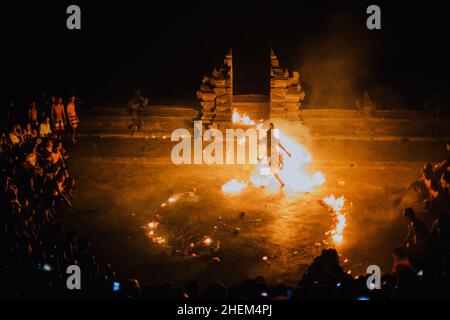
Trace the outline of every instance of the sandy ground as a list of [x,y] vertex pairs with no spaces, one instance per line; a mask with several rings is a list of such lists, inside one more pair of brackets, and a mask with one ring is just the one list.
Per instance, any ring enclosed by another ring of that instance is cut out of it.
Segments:
[[[83,139],[72,151],[70,165],[79,182],[75,192],[74,209],[65,210],[63,219],[67,228],[76,228],[81,234],[89,237],[99,260],[103,263],[110,263],[124,277],[136,277],[146,284],[157,284],[171,280],[181,287],[188,280],[199,280],[202,286],[215,280],[227,284],[262,275],[272,283],[296,284],[305,268],[325,245],[326,233],[334,224],[333,216],[319,200],[329,195],[345,196],[347,224],[342,245],[337,246],[344,267],[354,273],[364,272],[368,265],[377,264],[386,272],[390,269],[392,251],[406,234],[406,226],[400,214],[402,208],[409,205],[420,208],[414,193],[410,193],[399,202],[399,197],[406,186],[417,178],[423,162],[443,159],[443,142],[409,142],[322,140],[310,141],[307,145],[315,160],[309,165],[311,171],[323,171],[327,181],[313,192],[295,197],[287,197],[282,193],[270,194],[261,188],[249,187],[237,195],[231,196],[221,191],[221,186],[231,178],[246,179],[254,167],[249,165],[217,166],[198,165],[175,166],[170,161],[170,150],[174,144],[167,140],[123,139]],[[164,237],[164,243],[156,243],[147,236],[150,230],[146,225],[155,220],[160,221],[154,236]],[[212,241],[208,247],[202,242],[207,235]],[[175,195],[176,201],[171,203],[167,200]]]

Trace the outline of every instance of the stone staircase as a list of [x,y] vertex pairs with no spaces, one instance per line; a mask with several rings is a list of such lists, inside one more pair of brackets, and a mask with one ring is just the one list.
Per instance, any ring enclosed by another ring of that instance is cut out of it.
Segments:
[[[143,121],[142,128],[133,134],[134,137],[163,136],[170,136],[171,132],[178,128],[185,128],[189,129],[193,127],[193,120],[199,117],[199,108],[188,106],[148,106],[143,111]],[[127,137],[131,136],[131,131],[129,127],[133,122],[133,116],[127,112],[126,107],[97,107],[93,108],[86,108],[80,111],[80,135],[93,135]]]
[[437,122],[429,112],[423,111],[387,110],[381,110],[369,115],[362,111],[345,109],[308,109],[302,111],[300,115],[303,124],[308,127],[312,136],[318,138],[361,139],[408,140],[427,140],[442,139],[447,140],[450,136],[450,117],[443,117]]
[[[309,129],[311,139],[369,140],[450,140],[450,117],[443,117],[437,122],[428,111],[380,110],[369,116],[365,112],[348,109],[304,109],[299,114],[299,121]],[[180,128],[188,129],[192,133],[194,120],[199,119],[200,108],[189,106],[150,106],[143,111],[143,127],[132,135],[136,138],[169,138],[173,130]],[[97,107],[80,110],[80,135],[85,136],[120,137],[125,138],[132,136],[129,127],[133,120],[131,116],[124,107]],[[267,97],[255,95],[234,96],[233,108],[237,109],[240,115],[246,114],[256,121],[263,119],[267,120],[269,116],[269,107]]]

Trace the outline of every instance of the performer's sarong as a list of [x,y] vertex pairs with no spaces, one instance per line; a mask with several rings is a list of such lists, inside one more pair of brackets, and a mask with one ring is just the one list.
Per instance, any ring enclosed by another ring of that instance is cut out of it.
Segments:
[[55,124],[54,131],[64,131],[65,127],[64,129],[64,123],[63,119],[59,119],[55,121]]
[[78,117],[75,113],[75,115],[70,115],[69,117],[69,121],[70,121],[73,128],[76,129],[78,125],[79,121]]

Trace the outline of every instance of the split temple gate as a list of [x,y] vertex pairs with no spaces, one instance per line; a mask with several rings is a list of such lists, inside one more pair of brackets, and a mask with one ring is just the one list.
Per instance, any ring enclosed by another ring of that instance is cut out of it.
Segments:
[[268,102],[265,96],[251,95],[234,95],[233,86],[233,54],[231,49],[226,56],[222,66],[214,68],[212,72],[209,76],[204,76],[200,88],[196,93],[201,105],[201,120],[206,127],[223,127],[231,124],[232,120],[232,114],[235,109],[239,112],[244,112],[250,116],[254,115],[257,120],[277,117],[295,120],[299,118],[298,114],[300,110],[301,104],[305,97],[305,93],[302,89],[300,82],[300,77],[297,71],[290,73],[288,69],[281,67],[278,58],[272,48],[270,54],[270,92]]

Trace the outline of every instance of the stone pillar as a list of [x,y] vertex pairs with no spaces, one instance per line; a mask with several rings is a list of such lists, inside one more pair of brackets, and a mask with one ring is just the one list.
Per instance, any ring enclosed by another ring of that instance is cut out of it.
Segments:
[[201,111],[201,119],[204,125],[208,127],[213,123],[215,115],[215,106],[216,94],[210,80],[206,75],[203,79],[202,84],[197,92],[197,97],[199,100],[202,108]]
[[226,55],[223,66],[214,69],[210,78],[208,77],[207,86],[203,85],[197,93],[197,96],[202,106],[202,116],[201,118],[205,126],[209,127],[212,126],[226,125],[231,123],[233,94],[233,88],[232,52],[230,48],[230,52]]
[[272,48],[271,50],[271,62],[270,95],[270,117],[279,117],[291,119],[299,119],[298,114],[301,104],[305,97],[305,94],[301,87],[299,73],[294,71],[291,77],[288,68],[283,70],[280,66],[278,58]]

